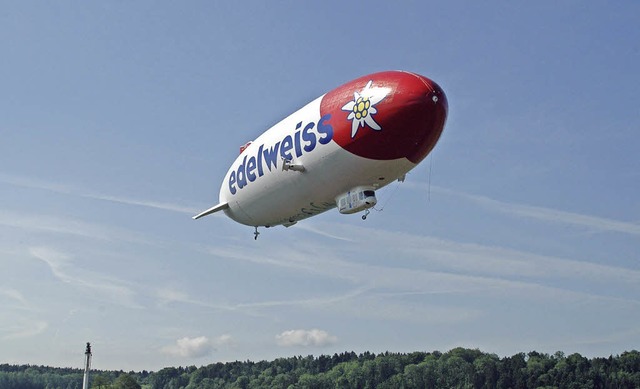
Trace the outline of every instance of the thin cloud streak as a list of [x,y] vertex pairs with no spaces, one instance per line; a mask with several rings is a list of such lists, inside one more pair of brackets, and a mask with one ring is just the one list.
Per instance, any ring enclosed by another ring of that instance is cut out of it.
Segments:
[[254,308],[269,307],[292,306],[314,307],[328,305],[332,305],[346,300],[350,300],[362,295],[372,288],[359,288],[342,295],[336,296],[311,298],[307,299],[289,300],[269,301],[237,304],[236,306],[240,308]]
[[21,292],[15,289],[9,288],[0,288],[0,296],[5,296],[14,301],[18,303],[20,308],[27,309],[30,305],[29,303],[26,299],[22,294]]
[[[210,247],[205,250],[206,253],[225,260],[237,260],[251,262],[256,264],[273,266],[295,270],[304,271],[311,274],[324,274],[322,265],[319,266],[317,262],[313,260],[312,256],[305,256],[293,249],[287,248],[276,248],[270,249],[270,255],[255,251],[251,248],[230,246],[226,248],[216,247]],[[347,273],[336,275],[337,278],[353,280],[354,276]]]
[[49,326],[46,321],[30,321],[24,320],[9,326],[4,327],[0,327],[0,332],[7,333],[0,339],[6,340],[10,340],[21,339],[35,336],[40,334],[44,332]]
[[70,185],[53,183],[31,178],[0,174],[0,182],[10,185],[15,186],[48,191],[97,200],[106,201],[129,205],[139,206],[192,215],[199,211],[195,208],[168,203],[145,200],[135,199],[125,197],[101,194],[86,190]]
[[57,217],[48,215],[19,213],[0,209],[0,225],[31,231],[37,231],[48,232],[58,234],[72,235],[80,237],[112,242],[113,241],[122,242],[122,241],[152,245],[156,243],[145,238],[139,233],[119,228],[109,227],[101,225],[67,217]]
[[326,237],[342,241],[348,242],[352,242],[353,240],[345,237],[332,234],[322,230],[315,227],[309,223],[301,223],[301,225],[296,225],[296,228],[304,230]]
[[615,279],[617,283],[623,282],[629,285],[640,285],[640,271],[619,267],[580,261],[566,258],[546,256],[498,246],[488,246],[452,241],[430,237],[387,231],[379,231],[368,229],[361,232],[376,235],[376,243],[382,246],[400,242],[397,250],[403,253],[414,262],[423,262],[444,271],[462,274],[508,278],[513,277],[520,277],[544,279],[579,278],[600,282],[604,279]]
[[158,305],[162,307],[168,305],[176,303],[192,305],[215,310],[228,311],[238,311],[238,307],[227,304],[216,304],[202,301],[192,298],[186,293],[173,288],[165,287],[160,287],[155,292],[155,296],[158,301]]
[[[588,228],[597,231],[608,232],[616,232],[633,235],[640,235],[640,224],[599,217],[595,216],[575,213],[554,209],[536,206],[506,202],[497,200],[484,196],[476,195],[435,186],[431,186],[431,190],[438,193],[455,196],[466,199],[487,209],[515,216],[540,220],[548,222],[564,224]],[[407,183],[407,186],[422,190],[426,190],[426,184],[412,183]]]
[[194,299],[184,292],[169,288],[161,288],[156,291],[156,296],[158,299],[158,305],[163,306],[174,303],[194,305],[214,310],[233,312],[255,317],[265,317],[264,311],[274,308],[288,307],[292,307],[308,309],[316,309],[330,307],[342,302],[352,300],[368,292],[370,288],[358,288],[341,295],[336,295],[287,300],[273,300],[250,302],[222,303],[216,303],[206,302]]
[[[368,242],[365,250],[371,251],[371,257],[382,248],[392,244],[406,254],[404,264],[393,267],[354,262],[349,257],[354,245],[322,248],[322,260],[314,259],[318,256],[299,254],[305,244],[301,243],[301,250],[291,249],[270,249],[266,251],[244,247],[240,250],[212,248],[208,252],[222,259],[246,261],[262,265],[280,267],[348,281],[360,286],[372,289],[389,289],[397,293],[456,294],[480,293],[499,295],[517,294],[529,299],[560,298],[572,301],[588,299],[614,301],[638,306],[638,301],[604,293],[593,292],[589,293],[570,289],[565,281],[586,279],[602,285],[613,280],[619,285],[635,292],[640,284],[640,272],[629,269],[583,262],[561,258],[542,256],[516,250],[462,243],[415,235],[332,223],[329,230],[338,232],[347,228],[356,243],[360,257],[364,246],[357,245],[358,241]],[[289,250],[296,252],[298,259],[288,255]],[[306,251],[313,252],[313,248],[305,247]]]
[[121,281],[114,280],[91,272],[83,271],[74,264],[72,257],[53,249],[45,247],[33,247],[28,250],[31,255],[47,264],[54,276],[62,282],[88,290],[94,290],[105,300],[130,308],[141,308],[140,305],[134,302],[134,293],[132,289],[127,286],[122,285]]

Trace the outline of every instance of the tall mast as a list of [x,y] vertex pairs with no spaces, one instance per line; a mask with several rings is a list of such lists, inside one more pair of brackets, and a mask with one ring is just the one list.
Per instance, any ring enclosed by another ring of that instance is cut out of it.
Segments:
[[86,343],[85,360],[85,367],[83,381],[83,389],[89,389],[89,373],[91,366],[91,359],[92,355],[90,343],[88,342]]

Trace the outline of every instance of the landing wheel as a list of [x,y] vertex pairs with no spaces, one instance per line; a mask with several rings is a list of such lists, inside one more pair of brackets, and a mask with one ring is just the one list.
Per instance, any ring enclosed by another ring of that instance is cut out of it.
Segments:
[[365,209],[365,213],[366,214],[362,215],[362,220],[366,220],[368,215],[370,214],[370,212],[368,208],[366,211]]
[[258,232],[258,228],[256,225],[254,233],[254,240],[258,240],[257,239],[260,233]]

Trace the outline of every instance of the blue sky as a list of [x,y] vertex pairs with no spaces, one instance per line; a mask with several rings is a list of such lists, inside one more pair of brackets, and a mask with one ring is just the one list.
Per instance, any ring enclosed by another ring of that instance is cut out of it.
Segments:
[[[640,30],[637,26],[638,3],[562,2],[523,3],[417,2],[85,2],[11,2],[3,6],[0,25],[0,362],[82,367],[84,342],[93,342],[95,368],[135,370],[337,352],[442,350],[460,346],[506,355],[533,350],[603,356],[640,348],[640,135]],[[447,93],[450,111],[446,128],[433,153],[400,184],[393,184],[378,194],[380,211],[365,220],[331,211],[288,228],[271,228],[254,241],[251,229],[218,215],[193,222],[190,216],[216,203],[221,180],[243,144],[316,97],[358,76],[389,69],[409,70],[433,78]]]

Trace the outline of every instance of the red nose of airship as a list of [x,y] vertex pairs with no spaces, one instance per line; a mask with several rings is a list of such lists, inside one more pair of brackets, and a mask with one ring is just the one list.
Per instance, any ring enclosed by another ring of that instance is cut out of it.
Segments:
[[442,89],[433,81],[426,77],[413,73],[397,71],[388,71],[365,76],[343,85],[326,94],[321,103],[321,117],[330,113],[329,123],[333,126],[334,134],[333,140],[344,149],[361,157],[379,160],[387,160],[406,158],[416,164],[426,157],[436,144],[445,125],[448,109],[447,98]]

